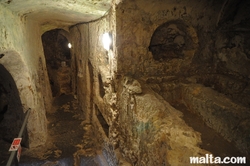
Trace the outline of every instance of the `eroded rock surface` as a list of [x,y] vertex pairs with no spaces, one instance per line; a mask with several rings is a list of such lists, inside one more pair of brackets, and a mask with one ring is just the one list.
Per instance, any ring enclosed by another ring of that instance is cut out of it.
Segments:
[[120,94],[119,98],[124,101],[118,101],[119,111],[119,122],[121,129],[119,139],[120,150],[127,160],[134,165],[169,165],[167,164],[176,165],[184,165],[189,164],[189,156],[202,156],[209,152],[199,147],[201,143],[200,133],[197,132],[187,125],[182,118],[182,113],[174,108],[160,96],[145,86],[143,86],[141,94],[130,94],[124,86],[120,90]]

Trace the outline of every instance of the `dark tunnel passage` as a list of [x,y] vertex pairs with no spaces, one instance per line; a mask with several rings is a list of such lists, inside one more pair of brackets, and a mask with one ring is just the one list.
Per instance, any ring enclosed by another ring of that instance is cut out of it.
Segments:
[[[5,142],[11,143],[13,139],[17,137],[20,129],[22,125],[25,115],[23,112],[23,110],[21,102],[17,88],[15,82],[10,74],[3,65],[0,65],[0,147],[2,148],[6,145]],[[26,147],[28,146],[28,138],[26,129],[23,135],[22,143],[22,145]]]
[[53,97],[59,96],[62,94],[68,94],[72,91],[71,84],[71,75],[70,77],[71,71],[70,69],[71,65],[71,58],[70,49],[68,46],[69,42],[67,38],[64,34],[68,33],[67,32],[63,30],[59,29],[56,29],[45,32],[42,36],[42,41],[44,50],[44,54],[46,59],[46,63],[48,72],[49,79]]

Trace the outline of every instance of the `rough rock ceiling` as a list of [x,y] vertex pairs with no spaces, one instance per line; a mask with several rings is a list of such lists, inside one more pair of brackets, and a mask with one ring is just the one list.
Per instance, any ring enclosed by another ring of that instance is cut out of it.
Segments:
[[20,16],[26,18],[32,19],[38,21],[46,29],[51,29],[54,27],[66,27],[81,22],[88,22],[99,18],[103,16],[109,9],[111,5],[111,0],[0,0],[0,4],[4,6]]

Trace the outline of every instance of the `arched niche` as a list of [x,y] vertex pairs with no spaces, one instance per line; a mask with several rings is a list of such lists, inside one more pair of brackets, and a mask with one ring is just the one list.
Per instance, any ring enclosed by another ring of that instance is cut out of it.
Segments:
[[18,53],[14,51],[8,51],[0,54],[4,55],[3,56],[0,60],[0,64],[2,64],[11,75],[13,78],[18,89],[24,112],[29,108],[33,108],[35,103],[36,102],[34,96],[33,98],[34,89],[33,85],[31,83],[30,74],[26,64]]
[[149,51],[151,51],[155,60],[160,61],[175,59],[183,59],[185,56],[185,52],[189,50],[193,50],[197,48],[198,42],[198,40],[197,35],[195,31],[192,27],[187,25],[184,21],[180,20],[171,20],[161,25],[155,30],[153,34],[150,42]]
[[[31,147],[35,147],[44,144],[46,140],[47,130],[46,118],[43,105],[43,100],[41,100],[36,92],[36,89],[28,68],[26,64],[23,60],[19,53],[15,51],[6,51],[4,52],[0,52],[0,60],[1,68],[0,66],[1,74],[3,79],[8,79],[2,81],[3,86],[5,90],[1,91],[8,91],[8,86],[11,86],[12,93],[15,94],[8,103],[8,110],[5,112],[12,114],[11,111],[17,111],[12,115],[17,117],[17,114],[20,114],[18,125],[22,124],[23,120],[24,113],[29,109],[31,109],[27,124],[27,133],[29,142],[27,146]],[[13,118],[11,114],[9,117]],[[14,132],[18,135],[17,131]],[[16,99],[16,101],[13,100]]]

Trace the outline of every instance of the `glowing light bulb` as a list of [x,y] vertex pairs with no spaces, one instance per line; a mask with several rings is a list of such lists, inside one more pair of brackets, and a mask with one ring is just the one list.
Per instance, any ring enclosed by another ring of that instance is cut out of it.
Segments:
[[71,43],[68,43],[68,48],[72,48],[72,47]]
[[103,47],[108,51],[109,51],[111,43],[111,38],[109,34],[110,33],[104,33],[102,37]]

